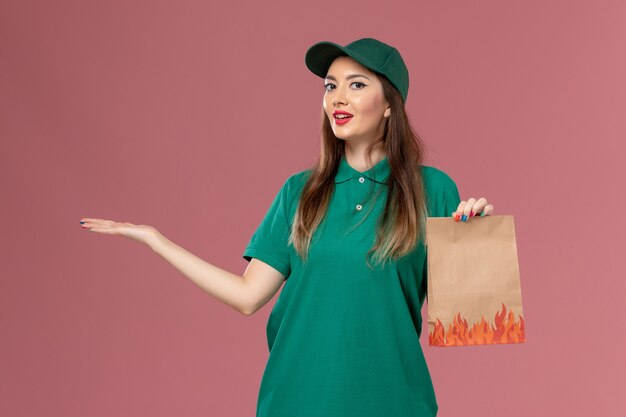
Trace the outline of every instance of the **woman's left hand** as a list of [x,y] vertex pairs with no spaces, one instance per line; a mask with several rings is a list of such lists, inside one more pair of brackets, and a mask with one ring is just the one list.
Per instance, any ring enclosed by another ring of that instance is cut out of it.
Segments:
[[466,200],[461,201],[455,212],[452,213],[452,215],[456,221],[466,221],[470,218],[476,216],[487,216],[493,214],[494,207],[492,204],[488,204],[488,202],[483,196],[477,200],[474,198],[470,198]]

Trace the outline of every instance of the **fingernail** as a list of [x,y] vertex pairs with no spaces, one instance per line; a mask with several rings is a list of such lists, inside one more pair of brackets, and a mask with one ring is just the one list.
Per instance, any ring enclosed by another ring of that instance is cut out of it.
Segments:
[[472,210],[470,213],[470,217],[473,217],[475,214]]
[[84,224],[84,221],[80,221],[80,224]]
[[461,221],[466,221],[468,217],[466,217],[468,216],[464,214],[461,219],[463,220]]
[[458,222],[460,218],[459,214],[454,214],[454,216],[453,216],[455,221]]
[[480,216],[483,217],[486,215],[484,210],[483,212],[481,212]]

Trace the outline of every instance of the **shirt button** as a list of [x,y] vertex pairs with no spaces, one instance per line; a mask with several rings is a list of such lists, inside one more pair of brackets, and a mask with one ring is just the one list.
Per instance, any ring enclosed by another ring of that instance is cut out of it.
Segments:
[[360,177],[359,180],[359,182],[363,183],[365,181],[364,177]]
[[360,205],[356,205],[356,209],[359,210],[363,209],[362,208],[362,205],[358,204]]

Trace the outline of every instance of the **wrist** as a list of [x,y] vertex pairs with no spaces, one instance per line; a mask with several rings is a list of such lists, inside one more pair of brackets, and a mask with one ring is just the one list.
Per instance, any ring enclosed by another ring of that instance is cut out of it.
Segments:
[[156,229],[155,228],[151,237],[147,243],[148,243],[148,245],[153,251],[158,252],[168,241],[169,240]]

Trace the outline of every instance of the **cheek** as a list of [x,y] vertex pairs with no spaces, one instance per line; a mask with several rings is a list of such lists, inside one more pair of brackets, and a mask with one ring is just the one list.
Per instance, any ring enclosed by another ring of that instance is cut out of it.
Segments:
[[334,109],[331,101],[325,96],[324,95],[322,102],[322,106],[325,113],[328,117],[331,117],[332,116],[332,112]]
[[372,98],[364,98],[355,103],[355,107],[357,107],[360,114],[370,117],[376,117],[380,114],[382,107],[382,103],[377,100],[373,100]]

